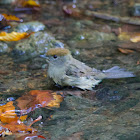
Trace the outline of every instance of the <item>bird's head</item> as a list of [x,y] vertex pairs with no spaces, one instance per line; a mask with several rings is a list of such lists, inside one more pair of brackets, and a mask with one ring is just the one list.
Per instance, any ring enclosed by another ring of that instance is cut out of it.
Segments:
[[71,54],[69,50],[68,49],[60,48],[52,48],[51,50],[50,48],[46,54],[46,60],[49,64],[57,66],[55,65],[57,65],[61,66],[69,61],[71,57]]

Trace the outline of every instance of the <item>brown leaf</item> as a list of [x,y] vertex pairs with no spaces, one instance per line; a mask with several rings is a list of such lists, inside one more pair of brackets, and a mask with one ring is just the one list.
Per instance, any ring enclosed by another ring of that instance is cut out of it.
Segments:
[[138,51],[140,51],[140,42],[134,43],[133,43],[129,41],[125,42],[124,42],[119,45],[119,48],[126,49],[130,49]]
[[36,108],[43,107],[58,107],[56,108],[60,107],[60,103],[63,101],[63,97],[60,95],[59,95],[55,92],[48,90],[33,90],[28,93],[29,94],[24,95],[16,100],[18,103],[17,107],[18,106],[21,110],[27,110],[27,112],[29,112],[35,110]]
[[127,54],[135,52],[134,51],[129,49],[125,49],[119,48],[117,49],[122,53]]
[[78,18],[77,17],[79,18],[80,17],[82,16],[82,11],[79,10],[76,6],[77,5],[64,5],[63,7],[63,11],[66,15],[74,17]]
[[7,71],[1,71],[0,69],[0,75],[7,75],[11,72]]

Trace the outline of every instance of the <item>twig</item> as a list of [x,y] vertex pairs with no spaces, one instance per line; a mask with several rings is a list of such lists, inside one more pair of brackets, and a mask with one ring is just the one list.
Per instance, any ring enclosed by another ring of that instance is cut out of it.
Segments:
[[111,15],[97,12],[86,10],[85,13],[86,16],[91,16],[102,19],[107,20],[113,21],[116,22],[120,22],[128,24],[136,25],[140,25],[140,19],[128,17],[123,17]]

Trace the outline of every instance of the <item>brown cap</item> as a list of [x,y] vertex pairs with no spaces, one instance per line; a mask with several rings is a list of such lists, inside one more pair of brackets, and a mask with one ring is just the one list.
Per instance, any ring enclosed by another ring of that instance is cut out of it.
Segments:
[[68,49],[62,48],[52,48],[50,49],[49,49],[47,53],[46,54],[46,55],[51,56],[55,55],[60,56],[64,56],[70,54],[70,51]]

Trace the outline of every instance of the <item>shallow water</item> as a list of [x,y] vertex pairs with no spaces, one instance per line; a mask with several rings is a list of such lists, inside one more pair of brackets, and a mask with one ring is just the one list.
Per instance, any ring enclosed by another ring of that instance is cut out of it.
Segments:
[[[39,109],[30,114],[30,117],[36,118],[40,115],[43,115],[42,125],[35,124],[34,127],[38,129],[38,133],[44,136],[48,139],[55,140],[108,140],[136,140],[140,139],[140,64],[136,63],[140,60],[140,52],[136,51],[129,54],[124,54],[118,51],[118,47],[120,43],[115,34],[111,32],[108,28],[116,28],[124,26],[122,24],[95,19],[84,17],[73,18],[73,17],[65,15],[62,10],[63,5],[74,4],[71,2],[41,1],[41,11],[36,13],[27,14],[25,13],[13,12],[24,19],[26,21],[30,21],[35,20],[43,22],[46,26],[45,31],[51,33],[56,39],[65,44],[65,47],[70,49],[74,57],[90,66],[101,70],[110,68],[117,65],[135,73],[136,77],[132,78],[103,80],[99,85],[95,87],[94,91],[84,91],[74,88],[70,88],[48,87],[45,75],[47,70],[42,68],[46,62],[37,56],[33,58],[17,62],[13,56],[6,53],[0,55],[0,67],[2,72],[0,74],[0,92],[1,104],[6,102],[7,97],[12,97],[17,98],[29,91],[35,89],[42,90],[52,89],[65,91],[65,97],[59,109],[48,110],[46,109]],[[77,5],[85,10],[88,4],[77,2]],[[109,11],[112,11],[110,6],[106,1],[106,6]],[[50,115],[54,115],[49,121],[46,119]],[[123,15],[126,15],[127,8],[123,11]],[[121,13],[119,10],[117,14]],[[3,10],[7,11],[4,7]],[[88,2],[92,4],[92,1]],[[114,11],[115,14],[118,11]],[[102,34],[103,32],[107,34]],[[120,5],[118,5],[119,9]],[[14,44],[12,44],[13,48]]]

